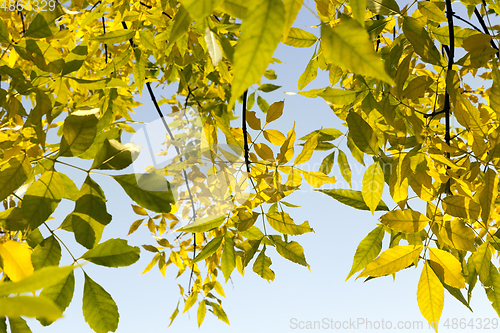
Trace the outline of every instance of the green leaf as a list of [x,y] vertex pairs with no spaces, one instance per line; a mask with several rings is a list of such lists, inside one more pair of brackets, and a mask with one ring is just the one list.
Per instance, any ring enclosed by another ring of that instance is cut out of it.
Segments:
[[226,284],[232,272],[236,266],[235,255],[234,242],[232,238],[226,235],[224,238],[224,245],[222,254],[221,259],[221,269],[225,278],[225,282]]
[[0,20],[0,43],[9,44],[10,44],[8,29],[4,21],[2,20]]
[[42,288],[51,286],[66,278],[71,273],[75,266],[56,267],[58,266],[47,266],[49,267],[44,267],[37,270],[32,274],[23,279],[18,282],[4,282],[0,284],[0,296],[6,296],[13,294],[32,292]]
[[130,198],[143,207],[152,211],[159,213],[168,213],[171,209],[171,205],[175,202],[173,194],[169,184],[164,177],[154,174],[137,174],[116,175],[112,176],[122,187]]
[[488,298],[492,304],[493,309],[494,308],[498,315],[500,315],[500,274],[497,269],[494,265],[490,265],[489,270],[489,276],[487,286],[485,286],[486,293]]
[[263,84],[257,89],[266,93],[274,91],[282,87],[277,85],[271,84]]
[[87,13],[84,20],[81,22],[81,26],[85,26],[89,25],[93,21],[100,18],[105,15],[104,14],[105,10],[109,8],[108,6],[109,2],[108,0],[104,0],[95,8],[91,11]]
[[308,221],[306,221],[299,225],[295,224],[293,220],[288,213],[284,212],[273,212],[265,214],[268,222],[275,230],[284,234],[293,235],[298,235],[314,231],[310,227]]
[[189,224],[182,227],[177,230],[179,232],[183,232],[198,233],[205,232],[218,227],[225,221],[226,217],[225,215],[217,215],[213,216],[208,216],[197,220]]
[[217,317],[218,318],[224,322],[229,325],[230,324],[226,314],[222,308],[218,303],[213,302],[209,302],[212,307],[213,311],[213,312]]
[[140,251],[139,247],[135,247],[129,246],[126,240],[120,239],[109,239],[83,254],[81,258],[98,265],[109,267],[119,267],[128,266],[139,260],[139,255]]
[[238,18],[243,20],[246,17],[248,9],[247,6],[248,6],[248,2],[244,0],[225,0],[222,5],[221,7],[223,10],[231,15],[231,17]]
[[298,243],[294,241],[288,242],[283,241],[280,236],[268,236],[271,241],[276,247],[277,252],[283,257],[293,262],[307,267],[309,266],[307,263],[304,255],[302,246]]
[[253,271],[256,273],[264,279],[266,279],[269,283],[274,280],[275,277],[275,273],[269,268],[272,263],[271,259],[265,255],[265,250],[266,248],[264,247],[256,259],[253,266]]
[[26,31],[24,37],[41,38],[49,37],[60,31],[59,30],[54,21],[48,22],[42,13],[38,13],[33,20]]
[[76,156],[85,152],[92,144],[97,132],[97,125],[99,120],[95,114],[82,113],[79,111],[75,111],[65,119],[63,130],[63,138],[61,139],[60,156]]
[[140,152],[140,147],[132,143],[122,144],[119,141],[112,139],[111,140],[106,138],[103,143],[95,158],[91,168],[93,169],[108,170],[121,170],[133,163],[133,162],[138,156]]
[[375,14],[386,15],[402,14],[400,12],[400,11],[399,7],[396,1],[392,0],[367,0],[366,3],[368,9]]
[[392,84],[393,82],[392,78],[386,73],[384,64],[374,50],[368,34],[364,27],[354,20],[346,17],[342,17],[341,22],[338,26],[332,28],[325,24],[321,25],[321,38],[324,55],[327,61],[346,70],[359,74],[373,77],[387,83]]
[[[64,279],[53,285],[44,288],[40,294],[40,296],[52,300],[63,312],[68,307],[72,300],[74,291],[75,283],[74,270],[72,270],[68,276]],[[40,319],[40,323],[45,326],[50,325],[52,321],[45,319]]]
[[211,14],[214,10],[216,8],[221,5],[224,0],[180,0],[181,4],[186,8],[192,18],[196,21],[200,21]]
[[481,206],[477,203],[467,197],[458,195],[453,195],[445,197],[442,203],[445,213],[449,214],[453,216],[468,219],[477,219],[479,216],[481,210]]
[[88,223],[92,224],[93,220],[103,225],[108,225],[113,217],[106,211],[106,199],[103,191],[99,185],[89,176],[87,176],[80,190],[78,198],[76,201],[74,212],[79,214],[81,218],[85,219]]
[[284,6],[282,0],[256,0],[249,2],[250,6],[241,27],[241,36],[238,42],[234,56],[234,77],[232,85],[231,98],[229,105],[233,106],[237,98],[239,98],[248,87],[257,82],[265,71],[272,58],[274,52],[280,41],[285,22],[283,15],[284,11]]
[[379,149],[378,145],[378,141],[375,133],[371,127],[360,115],[355,112],[349,112],[346,119],[349,127],[349,135],[352,139],[356,145],[362,152],[373,155],[377,155]]
[[31,166],[28,157],[23,154],[22,155],[18,155],[11,158],[7,161],[1,164],[0,165],[0,201],[2,201],[10,195],[23,184],[31,173]]
[[[361,191],[358,191],[346,189],[329,189],[327,190],[315,190],[324,193],[330,196],[340,202],[351,207],[361,210],[371,210],[366,204],[363,199]],[[378,211],[389,211],[389,209],[385,203],[381,200],[375,210]]]
[[43,267],[55,265],[58,266],[61,258],[61,248],[57,239],[52,235],[45,239],[38,245],[34,249],[32,253],[31,258],[35,270],[41,269]]
[[110,31],[112,32],[107,32],[103,34],[90,39],[95,40],[101,43],[105,43],[109,45],[114,44],[126,42],[130,40],[135,35],[135,31],[130,29],[119,29],[121,30]]
[[21,207],[23,216],[30,224],[31,229],[33,230],[47,220],[49,216],[53,213],[61,199],[62,199],[66,188],[64,178],[60,173],[53,171],[47,171],[36,181],[28,188],[23,198],[23,203]]
[[72,49],[72,51],[68,55],[65,60],[65,66],[61,74],[63,76],[73,72],[79,70],[83,64],[87,55],[88,50],[87,45],[78,45]]
[[28,39],[24,39],[17,43],[14,47],[17,53],[25,60],[32,61],[37,67],[43,71],[57,74],[61,72],[65,65],[65,61],[62,57],[60,52],[47,43],[39,40]]
[[439,65],[441,60],[441,56],[438,50],[431,39],[428,33],[422,25],[414,18],[405,16],[403,22],[403,30],[407,39],[409,40],[413,47],[415,52],[421,57],[422,61],[435,65]]
[[85,320],[96,333],[106,333],[110,331],[113,332],[117,330],[119,318],[118,308],[110,294],[94,281],[85,273],[85,280],[83,296],[83,313]]
[[48,299],[41,297],[19,296],[12,297],[0,298],[0,316],[9,317],[18,317],[23,316],[28,317],[45,318],[49,320],[54,320],[59,318],[62,316],[62,312],[54,302]]
[[13,231],[23,230],[27,227],[28,223],[27,221],[23,219],[22,212],[21,208],[17,207],[12,207],[0,213],[0,227],[6,230]]
[[172,29],[170,33],[169,43],[173,43],[175,42],[188,31],[189,27],[192,22],[192,20],[189,14],[184,5],[181,5],[178,11],[173,20],[173,24]]
[[341,173],[344,179],[346,180],[350,187],[352,187],[351,182],[351,178],[352,172],[348,162],[346,154],[341,150],[339,148],[339,152],[337,160],[338,165]]
[[325,174],[326,175],[330,174],[331,171],[334,163],[335,152],[332,152],[324,158],[320,166],[319,172],[321,172]]
[[20,317],[10,317],[9,320],[9,324],[11,332],[12,333],[32,333],[25,320]]
[[317,77],[317,72],[319,67],[318,58],[318,57],[315,52],[312,57],[308,63],[305,70],[304,71],[300,76],[297,83],[298,89],[301,90],[311,82]]
[[349,0],[349,5],[351,6],[353,18],[357,21],[363,26],[365,23],[365,13],[367,5],[367,0]]
[[[89,215],[76,212],[73,212],[67,216],[61,227],[62,229],[70,231],[74,233],[75,239],[77,242],[88,249],[93,248],[100,240],[104,229],[104,225],[98,222],[94,219],[89,216]],[[69,228],[65,227],[67,222]]]
[[196,256],[192,262],[192,264],[196,263],[209,257],[217,251],[222,243],[223,235],[219,235],[219,236],[214,237],[208,244],[204,246],[200,253]]
[[288,36],[286,40],[284,40],[284,44],[295,47],[300,48],[307,48],[315,44],[318,39],[315,35],[309,32],[299,28],[292,27],[289,32]]
[[384,175],[381,167],[379,163],[375,162],[367,168],[364,174],[362,181],[362,189],[361,191],[364,201],[369,208],[373,215],[380,202],[383,193],[384,183]]
[[284,3],[285,13],[285,27],[283,33],[283,39],[286,40],[288,36],[291,29],[291,27],[296,19],[297,16],[302,7],[303,1],[304,0],[284,0],[283,3]]
[[352,267],[345,281],[346,281],[353,275],[364,268],[377,257],[380,252],[382,248],[382,241],[384,237],[385,232],[383,226],[379,225],[368,234],[359,244],[357,248],[353,261]]

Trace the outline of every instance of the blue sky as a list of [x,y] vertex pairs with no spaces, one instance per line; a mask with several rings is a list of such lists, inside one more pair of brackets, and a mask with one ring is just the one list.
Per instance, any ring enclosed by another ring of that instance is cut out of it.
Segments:
[[[343,322],[368,320],[374,324],[391,321],[392,329],[372,329],[377,332],[394,331],[399,321],[422,322],[424,329],[407,329],[408,332],[431,332],[420,313],[415,296],[422,265],[397,273],[395,282],[389,277],[375,279],[365,283],[352,277],[348,282],[343,282],[350,269],[357,245],[376,225],[380,212],[373,216],[368,211],[358,211],[339,203],[305,185],[303,190],[289,196],[286,200],[302,208],[288,208],[287,212],[299,223],[308,220],[315,232],[292,238],[303,246],[311,270],[281,258],[272,248],[266,251],[273,261],[272,268],[277,275],[271,285],[254,273],[249,265],[244,279],[235,269],[231,281],[224,285],[226,296],[222,304],[231,322],[230,327],[208,312],[203,326],[198,330],[196,320],[196,306],[185,315],[180,314],[167,331],[202,332],[291,332],[299,330],[299,322],[318,321],[325,327],[324,319]],[[187,274],[175,281],[176,269],[170,265],[164,279],[156,267],[143,276],[139,275],[154,255],[143,250],[140,261],[131,267],[115,269],[86,264],[84,270],[111,294],[119,308],[120,316],[119,333],[164,331],[169,323],[168,318],[179,300],[178,282],[187,287]],[[272,83],[284,86],[277,91],[269,94],[260,93],[270,103],[285,99],[284,116],[270,126],[286,133],[295,123],[298,138],[320,127],[345,128],[322,99],[309,99],[299,95],[289,96],[283,92],[297,92],[296,82],[314,51],[314,47],[296,50],[281,43],[274,55],[284,63],[271,65],[278,75],[278,80]],[[93,178],[106,192],[108,211],[114,218],[104,232],[102,240],[119,237],[127,239],[131,245],[154,244],[154,240],[146,227],[142,227],[130,237],[126,236],[130,226],[138,217],[133,213],[130,200],[116,182],[109,177],[93,174]],[[481,320],[498,318],[479,283],[472,297],[473,313],[449,295],[445,295],[445,303],[441,324],[449,319],[450,329],[441,326],[440,332],[451,332],[452,319]],[[76,289],[72,303],[65,313],[65,317],[44,329],[33,319],[29,323],[34,332],[59,332],[88,333],[92,331],[84,321],[81,310],[83,273],[76,269]],[[154,108],[145,91],[139,100],[144,104],[136,110],[137,120],[148,122],[158,119]],[[312,14],[303,8],[295,25],[319,35],[319,28],[309,28],[319,22]],[[49,225],[54,229],[73,208],[73,203],[63,199]],[[72,234],[62,231],[56,232],[78,257],[86,250],[75,242]],[[56,170],[68,173],[79,187],[83,184],[85,173],[59,164]],[[353,173],[353,182],[360,182],[365,169],[353,159],[349,159]],[[319,72],[317,79],[305,89],[321,88],[329,85],[327,74]],[[316,152],[308,163],[317,170],[326,152]],[[176,90],[172,87],[156,90],[157,98],[168,97]],[[383,198],[391,209],[395,204],[390,198],[386,186]],[[333,175],[339,180],[343,179],[335,165]],[[361,324],[357,329],[368,332],[373,331]],[[66,252],[62,258],[68,263],[72,262]],[[340,147],[349,155],[345,142]],[[304,1],[314,9],[314,1]],[[256,104],[252,109],[262,116]],[[163,111],[168,114],[168,108],[164,104]],[[387,248],[387,234],[383,249]],[[68,163],[78,163],[67,158]],[[126,172],[134,172],[130,167]],[[366,159],[367,166],[372,162]],[[414,208],[423,208],[415,204]],[[79,162],[83,166],[90,166]]]

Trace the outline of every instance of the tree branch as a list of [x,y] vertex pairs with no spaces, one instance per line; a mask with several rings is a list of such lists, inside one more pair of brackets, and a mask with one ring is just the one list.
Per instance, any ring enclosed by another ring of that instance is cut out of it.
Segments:
[[[491,35],[487,27],[483,18],[477,9],[476,7],[474,10],[474,13],[480,24],[485,34]],[[493,48],[497,50],[496,54],[498,59],[500,59],[500,55],[498,51],[499,49],[493,41],[494,40],[490,40],[490,43]]]
[[244,94],[243,95],[243,100],[242,121],[242,125],[244,141],[244,152],[245,162],[247,173],[250,173],[249,151],[248,147],[247,132],[247,123],[246,119],[247,107],[247,98],[248,90],[245,90]]
[[[446,13],[448,22],[449,34],[450,45],[448,55],[448,61],[447,76],[453,70],[454,58],[455,45],[454,40],[454,33],[453,12],[451,2],[451,0],[446,0]],[[448,80],[446,80],[446,84],[445,99],[443,110],[445,113],[445,123],[446,129],[445,136],[445,140],[448,146],[450,146],[450,97],[448,91]],[[450,178],[446,184],[445,192],[447,196],[451,194],[451,183]],[[447,158],[450,159],[450,153],[447,153]]]

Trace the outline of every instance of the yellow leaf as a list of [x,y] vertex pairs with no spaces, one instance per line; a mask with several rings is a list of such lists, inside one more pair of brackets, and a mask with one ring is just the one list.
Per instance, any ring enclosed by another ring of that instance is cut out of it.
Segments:
[[426,262],[423,268],[418,285],[417,296],[417,300],[420,311],[426,320],[430,323],[437,323],[442,313],[444,302],[444,287],[436,275]]
[[34,270],[31,260],[31,250],[27,245],[11,240],[3,244],[0,244],[0,255],[2,259],[3,263],[3,269],[5,273],[13,282],[17,282],[28,276],[32,274]]
[[259,143],[255,144],[254,148],[256,152],[263,160],[270,161],[270,162],[274,161],[274,157],[272,149],[270,147],[263,143]]
[[272,104],[269,108],[266,115],[266,124],[278,119],[278,118],[282,116],[283,112],[284,105],[284,101],[280,101]]
[[293,165],[297,165],[302,164],[310,160],[314,151],[318,144],[318,140],[319,134],[316,134],[306,141],[301,152],[296,158]]
[[384,185],[384,175],[381,167],[379,163],[375,162],[367,168],[364,174],[362,181],[362,187],[361,192],[364,200],[366,204],[370,209],[373,215],[381,199],[383,191]]
[[321,187],[322,185],[335,183],[336,181],[335,177],[331,176],[328,176],[320,172],[306,171],[302,170],[299,172],[301,172],[304,178],[309,184],[315,188]]
[[283,133],[277,130],[272,129],[268,129],[263,132],[265,138],[271,143],[277,146],[280,146],[285,142],[286,138]]
[[344,69],[346,69],[358,74],[370,76],[391,84],[393,83],[392,78],[386,73],[383,62],[374,50],[368,34],[364,27],[354,20],[350,18],[342,18],[340,23],[337,27],[332,28],[325,24],[321,25],[321,38],[324,55],[327,61]]
[[489,243],[490,242],[486,241],[478,247],[476,252],[471,255],[472,262],[473,262],[476,270],[479,276],[480,281],[484,284],[488,280],[491,262],[491,258],[492,254],[489,247]]
[[409,245],[403,246],[397,245],[385,251],[376,259],[370,263],[365,268],[356,279],[367,276],[372,276],[376,277],[395,273],[407,267],[417,259],[422,249],[422,246],[415,246]]
[[465,287],[465,279],[462,275],[462,268],[460,262],[450,253],[439,249],[433,248],[428,248],[429,250],[431,265],[436,273],[441,277],[446,284],[459,289]]
[[286,164],[294,155],[294,143],[296,138],[295,129],[294,131],[295,125],[294,123],[294,127],[290,130],[286,139],[282,145],[280,149],[280,153],[277,156],[277,163],[280,164]]
[[256,112],[254,111],[247,111],[246,120],[248,124],[252,129],[257,130],[261,130],[261,123],[260,119],[256,117]]
[[417,211],[410,209],[397,210],[388,212],[380,218],[380,222],[394,230],[399,232],[408,233],[416,233],[421,231],[428,224],[429,220],[426,216]]
[[484,180],[484,186],[479,196],[479,199],[482,210],[481,215],[484,225],[489,223],[491,213],[495,211],[495,201],[498,196],[498,177],[495,171],[489,168],[485,173]]
[[229,104],[232,109],[237,98],[239,98],[248,87],[257,82],[266,70],[274,52],[280,41],[285,24],[284,11],[284,6],[282,0],[254,0],[246,2],[249,6],[245,19],[241,26],[241,34],[234,55],[234,78],[232,84],[231,99]]
[[463,222],[457,219],[450,220],[452,221],[447,221],[440,227],[439,231],[439,235],[447,245],[459,250],[474,252],[477,250],[474,239],[475,239],[475,235],[471,228],[467,227]]

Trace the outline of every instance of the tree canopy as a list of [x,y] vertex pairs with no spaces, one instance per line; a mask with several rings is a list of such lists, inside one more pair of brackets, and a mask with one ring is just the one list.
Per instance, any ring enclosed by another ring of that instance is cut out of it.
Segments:
[[[152,234],[151,244],[141,246],[154,256],[144,273],[156,267],[163,276],[168,268],[187,278],[180,288],[181,300],[169,320],[193,308],[200,326],[208,311],[229,325],[223,306],[224,286],[234,273],[244,275],[249,269],[271,283],[275,277],[270,252],[309,269],[299,235],[314,231],[308,221],[295,222],[287,196],[307,185],[354,209],[383,212],[379,220],[373,219],[373,230],[359,243],[348,278],[368,280],[393,275],[407,268],[420,275],[416,300],[425,321],[439,322],[446,292],[469,309],[473,290],[480,283],[496,312],[500,315],[500,276],[496,259],[500,250],[499,198],[500,136],[500,83],[497,17],[500,7],[492,0],[416,1],[406,4],[393,0],[315,0],[312,8],[301,0],[187,0],[99,1],[76,0],[70,1],[7,1],[0,6],[0,199],[5,209],[0,214],[0,253],[3,275],[0,284],[0,332],[7,332],[7,318],[11,332],[30,331],[22,317],[35,317],[45,326],[60,318],[74,297],[75,273],[84,275],[83,317],[95,333],[116,331],[120,313],[112,296],[85,272],[84,262],[107,267],[124,267],[136,263],[142,250],[121,238],[102,239],[103,229],[113,221],[105,206],[114,196],[104,192],[92,175],[101,174],[112,177],[132,201],[137,220],[131,219],[129,234],[146,227]],[[272,57],[279,43],[311,50],[311,57],[299,79],[294,94],[323,99],[345,126],[337,129],[319,122],[317,130],[297,139],[296,124],[286,133],[273,129],[273,122],[287,116],[286,100],[266,100],[266,94],[280,88],[280,80],[269,65],[281,61]],[[148,131],[134,131],[138,95],[147,96],[159,119],[157,125],[167,134],[155,142],[149,142]],[[318,18],[316,34],[293,25],[303,5]],[[350,157],[366,167],[360,188],[351,185]],[[51,217],[62,200],[74,201],[74,210],[61,221]],[[59,166],[67,164],[87,176],[79,187]],[[329,86],[305,90],[321,71],[328,73]],[[174,84],[178,91],[170,98],[157,98],[155,89]],[[337,164],[348,187],[338,188],[331,170]],[[68,248],[58,235],[71,232],[80,248]],[[315,171],[308,164],[313,154],[324,154],[323,162]],[[146,161],[137,157],[153,145],[163,147]],[[480,88],[467,82],[473,76],[486,81]],[[123,132],[134,133],[132,142],[122,142]],[[62,251],[66,251],[73,261],[62,265]],[[91,161],[88,170],[76,165],[79,160]],[[382,201],[383,192],[390,194],[391,202]],[[133,165],[134,173],[122,172]],[[468,17],[459,16],[459,7]],[[390,240],[383,250],[383,239]],[[45,238],[40,229],[50,232]]]

